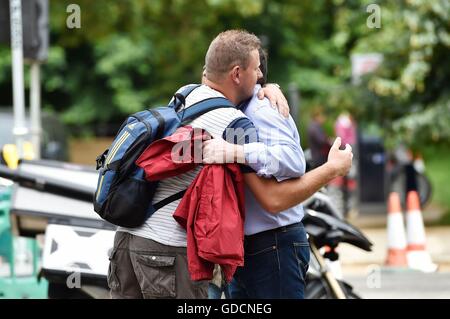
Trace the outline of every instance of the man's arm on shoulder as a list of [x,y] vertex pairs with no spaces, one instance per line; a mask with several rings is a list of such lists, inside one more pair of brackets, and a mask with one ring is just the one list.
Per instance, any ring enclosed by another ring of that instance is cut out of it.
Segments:
[[279,85],[274,83],[268,83],[258,90],[257,95],[260,100],[264,99],[266,97],[269,99],[271,106],[277,109],[285,118],[289,118],[289,106],[287,101],[281,90]]
[[[260,176],[270,177],[274,176],[278,181],[303,175],[305,170],[305,162],[303,152],[299,144],[293,137],[293,128],[289,126],[288,120],[284,119],[272,107],[267,107],[266,110],[258,110],[257,121],[261,120],[257,130],[249,118],[243,117],[232,122],[225,131],[223,136],[223,140],[218,139],[214,139],[204,142],[203,155],[205,164],[219,163],[228,163],[235,162],[247,165]],[[264,139],[269,145],[259,142],[263,133]],[[272,122],[270,118],[274,119]]]

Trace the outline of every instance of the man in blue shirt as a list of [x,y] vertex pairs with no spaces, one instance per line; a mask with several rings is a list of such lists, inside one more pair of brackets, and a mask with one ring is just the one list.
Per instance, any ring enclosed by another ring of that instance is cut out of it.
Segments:
[[[229,286],[231,298],[303,298],[304,294],[305,281],[309,260],[309,246],[305,231],[301,221],[304,215],[302,204],[287,209],[276,215],[270,213],[263,209],[247,186],[246,188],[246,204],[245,239],[244,243],[245,251],[245,258],[244,267],[238,269],[230,286]],[[261,142],[270,147],[262,150],[257,143],[245,144],[244,149],[248,163],[256,163],[250,166],[257,171],[261,171],[256,158],[250,157],[260,154],[277,158],[270,163],[283,164],[265,170],[265,176],[274,176],[279,181],[295,177],[299,177],[305,173],[305,159],[300,143],[300,138],[292,116],[285,118],[276,110],[272,108],[267,99],[261,100],[253,98],[249,103],[244,112],[258,129],[258,136]],[[260,49],[260,61],[263,74],[262,83],[267,76],[266,56]],[[270,151],[270,154],[264,154],[265,151]]]
[[[260,143],[250,143],[243,146],[232,145],[220,140],[206,142],[204,148],[204,163],[219,162],[222,155],[231,155],[237,162],[244,162],[259,174],[244,174],[247,186],[245,195],[246,205],[245,236],[244,244],[245,254],[244,266],[238,269],[229,287],[231,298],[303,298],[310,251],[306,233],[301,221],[304,215],[303,207],[299,203],[310,196],[328,181],[336,176],[336,172],[329,167],[331,162],[310,173],[305,174],[305,161],[296,125],[292,117],[284,118],[276,109],[272,108],[268,99],[260,100],[254,96],[242,110],[256,127]],[[260,50],[260,66],[263,76],[259,83],[264,84],[267,74],[266,55]],[[340,141],[338,138],[330,152],[331,158],[339,152]],[[347,148],[347,157],[352,152]],[[255,92],[260,89],[257,85]]]

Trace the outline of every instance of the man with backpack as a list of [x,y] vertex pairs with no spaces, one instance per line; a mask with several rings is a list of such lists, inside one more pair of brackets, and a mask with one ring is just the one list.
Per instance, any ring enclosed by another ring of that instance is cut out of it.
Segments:
[[[172,215],[180,202],[179,198],[160,208],[139,227],[118,229],[110,259],[110,269],[108,273],[108,280],[112,298],[207,298],[208,281],[195,282],[190,280],[187,264],[186,249],[186,231],[174,220]],[[191,106],[201,101],[223,96],[236,105],[251,97],[257,80],[261,77],[258,50],[261,44],[255,36],[244,31],[231,30],[220,34],[211,44],[205,59],[206,65],[206,84],[195,89],[187,96],[184,104],[187,112]],[[297,204],[316,190],[332,175],[340,174],[346,171],[352,158],[347,154],[333,154],[331,164],[311,175],[306,174],[299,182],[286,181],[282,183],[260,180],[256,174],[245,174],[247,183],[253,191],[257,193],[256,197],[268,211],[282,210]],[[254,126],[240,110],[233,108],[221,108],[204,114],[190,122],[192,126],[204,129],[217,140],[223,138],[227,129],[256,132]],[[187,173],[160,181],[153,198],[153,203],[158,203],[188,188],[201,169],[198,167]],[[268,195],[268,201],[260,198],[265,196],[263,188],[267,185],[274,193]],[[244,144],[247,133],[234,140],[239,144]],[[292,198],[287,200],[280,194],[280,190],[290,194]],[[273,194],[280,197],[272,204]],[[265,159],[256,159],[262,163]],[[286,186],[292,189],[286,192]],[[245,158],[242,154],[234,153]]]
[[[108,272],[108,281],[112,298],[207,298],[208,281],[192,281],[188,272],[186,250],[186,232],[174,219],[172,215],[180,202],[180,199],[168,203],[154,212],[152,216],[146,220],[142,226],[132,228],[118,227],[110,260],[110,268]],[[214,82],[196,88],[185,98],[184,105],[187,114],[191,106],[209,99],[225,97],[235,105],[251,97],[257,80],[260,76],[258,49],[261,43],[257,37],[244,31],[231,30],[218,35],[211,44],[205,57],[206,71]],[[241,111],[235,108],[220,108],[201,115],[188,123],[191,127],[204,129],[215,138],[222,138],[227,128],[256,132],[252,124]],[[198,167],[186,173],[159,181],[152,203],[160,202],[188,188],[201,169]],[[245,135],[236,142],[243,143]]]
[[[346,151],[339,151],[340,140],[336,140],[328,157],[328,163],[320,168],[305,174],[305,161],[297,129],[292,117],[286,119],[270,106],[269,101],[254,98],[241,109],[257,127],[259,140],[266,145],[252,143],[241,146],[231,144],[219,139],[215,139],[204,142],[204,163],[223,163],[229,154],[239,154],[235,158],[244,161],[258,173],[244,174],[247,186],[245,194],[245,205],[246,211],[244,249],[245,251],[244,266],[238,268],[226,293],[233,299],[240,298],[291,298],[300,299],[304,297],[305,282],[309,259],[309,245],[305,230],[301,221],[304,215],[303,208],[300,202],[311,195],[338,174],[342,174],[349,169],[351,162],[351,152],[348,146]],[[260,48],[261,69],[263,76],[257,83],[264,84],[267,78],[267,58],[265,52]],[[271,157],[279,164],[260,170],[260,160],[250,157]]]

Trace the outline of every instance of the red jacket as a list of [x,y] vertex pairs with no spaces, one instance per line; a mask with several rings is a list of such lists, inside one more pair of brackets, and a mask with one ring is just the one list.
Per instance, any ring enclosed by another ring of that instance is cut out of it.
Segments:
[[[244,260],[244,251],[243,246],[245,209],[244,200],[244,180],[238,164],[227,164],[223,165],[205,165],[191,184],[177,208],[173,216],[187,231],[187,245],[188,267],[192,280],[212,279],[214,264],[221,264],[227,282],[231,281],[237,266],[243,266]],[[194,163],[194,154],[198,154],[198,146],[201,153],[201,141],[206,138],[204,131],[187,126],[180,128],[170,136],[152,143],[137,160],[136,164],[145,170],[146,178],[150,180],[157,180],[178,175],[191,170],[200,163]],[[180,142],[184,143],[183,161],[174,162],[173,158],[181,154]]]

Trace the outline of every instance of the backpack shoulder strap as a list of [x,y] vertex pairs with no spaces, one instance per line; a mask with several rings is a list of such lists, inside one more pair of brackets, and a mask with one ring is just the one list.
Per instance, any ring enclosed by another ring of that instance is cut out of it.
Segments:
[[180,191],[160,201],[153,205],[155,212],[161,208],[183,197],[187,190],[187,189]]
[[181,91],[174,94],[173,98],[168,106],[173,108],[177,111],[181,106],[185,105],[185,100],[188,95],[197,88],[201,86],[201,84],[189,84],[191,85],[186,85]]
[[[235,108],[235,105],[231,103],[228,99],[221,97],[217,97],[215,98],[209,98],[198,102],[189,107],[187,110],[185,109],[182,111],[178,112],[182,124],[199,116],[213,110],[220,108]],[[182,198],[186,191],[187,190],[183,190],[168,197],[153,205],[154,209],[156,211],[168,204],[172,202]]]
[[227,99],[223,97],[216,97],[212,98],[208,98],[204,100],[198,102],[192,105],[188,108],[182,111],[178,112],[182,123],[183,124],[188,121],[192,120],[210,111],[221,108],[235,108],[235,105]]

